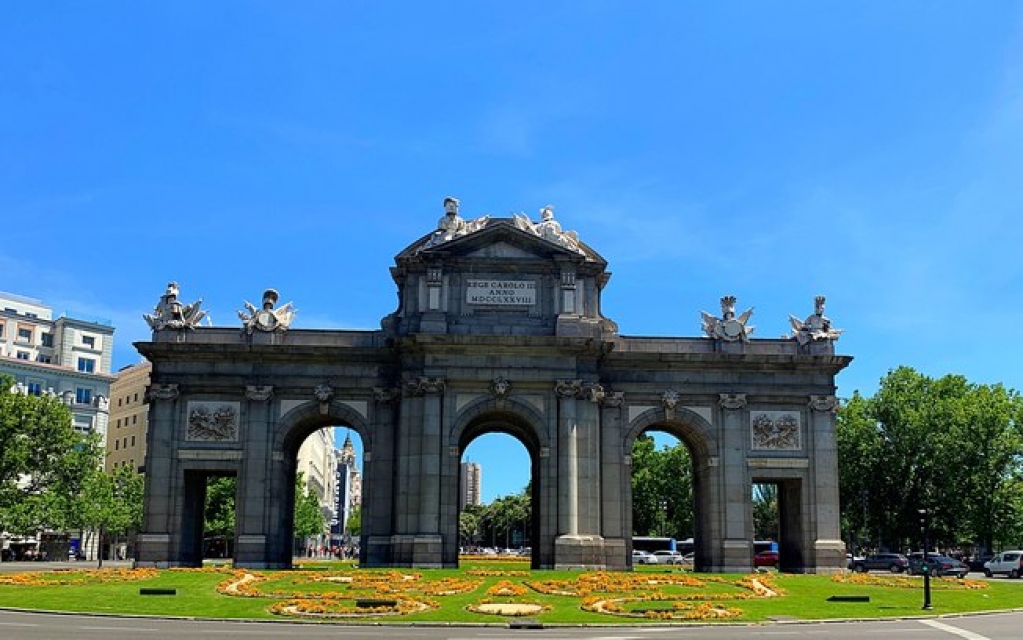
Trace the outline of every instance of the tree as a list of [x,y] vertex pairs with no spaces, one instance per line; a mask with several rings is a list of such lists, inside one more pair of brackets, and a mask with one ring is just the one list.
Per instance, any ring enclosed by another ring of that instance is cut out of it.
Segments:
[[34,396],[15,390],[11,376],[0,375],[0,529],[25,534],[31,534],[59,520],[52,490],[58,480],[69,480],[68,457],[74,454],[75,446],[82,441],[82,436],[73,429],[70,409],[54,396]]
[[657,450],[653,436],[643,434],[636,438],[632,452],[633,535],[684,538],[693,536],[694,530],[692,465],[688,448],[682,443]]
[[345,528],[345,530],[349,536],[355,538],[361,535],[362,523],[362,510],[360,505],[360,508],[353,510],[349,516]]
[[469,546],[474,544],[480,534],[482,517],[481,513],[482,509],[476,505],[466,505],[459,515],[459,532],[460,542],[462,546]]
[[840,407],[836,424],[844,530],[851,539],[868,540],[874,547],[909,548],[919,545],[918,509],[930,510],[931,541],[945,547],[976,544],[990,550],[1000,543],[1019,542],[1023,440],[1020,435],[1023,403],[1017,393],[1001,387],[971,384],[962,376],[949,375],[935,380],[904,366],[887,373],[873,399],[855,394]]
[[754,534],[756,539],[765,540],[779,540],[779,517],[778,484],[753,484],[753,504]]
[[318,535],[324,532],[326,522],[318,500],[312,492],[308,491],[303,478],[303,472],[296,473],[295,484],[294,537],[299,538],[305,538]]
[[229,539],[234,538],[235,516],[235,507],[237,482],[235,476],[220,476],[210,478],[207,482],[205,509],[204,535]]

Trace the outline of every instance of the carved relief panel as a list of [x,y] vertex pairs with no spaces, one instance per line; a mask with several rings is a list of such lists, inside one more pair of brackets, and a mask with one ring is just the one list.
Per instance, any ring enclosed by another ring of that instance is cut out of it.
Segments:
[[224,442],[237,442],[239,438],[239,413],[240,405],[236,402],[192,401],[187,404],[188,417],[186,440],[191,441]]
[[797,451],[802,449],[800,414],[794,411],[754,411],[750,413],[751,421],[751,447],[754,450]]

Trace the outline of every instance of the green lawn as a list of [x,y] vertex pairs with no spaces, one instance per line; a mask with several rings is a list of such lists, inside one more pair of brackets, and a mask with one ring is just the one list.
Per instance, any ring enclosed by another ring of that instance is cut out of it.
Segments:
[[[600,624],[665,622],[656,615],[670,616],[669,621],[681,621],[685,615],[734,622],[756,622],[777,619],[799,620],[920,615],[923,598],[922,579],[867,573],[868,584],[838,582],[827,576],[769,574],[752,576],[690,573],[646,566],[629,573],[591,573],[567,571],[529,571],[527,562],[466,562],[459,570],[357,569],[346,563],[322,563],[287,572],[250,572],[257,577],[236,596],[218,592],[218,585],[239,579],[230,571],[160,571],[145,579],[91,577],[89,572],[69,571],[17,576],[0,575],[0,607],[58,611],[218,618],[295,619],[269,611],[272,605],[336,613],[360,612],[355,599],[406,603],[409,610],[430,606],[407,614],[345,617],[344,622],[405,623],[431,621],[504,624],[510,617],[469,611],[484,604],[536,605],[544,609],[528,616],[545,623]],[[1023,602],[1023,585],[1007,580],[979,581],[932,580],[933,615],[1014,608]],[[868,595],[870,602],[831,602],[827,598],[837,595]],[[140,595],[141,588],[176,589],[176,595]],[[767,598],[761,587],[775,591]],[[602,606],[604,612],[583,609]],[[609,612],[632,613],[632,618]],[[865,580],[857,574],[851,580]]]

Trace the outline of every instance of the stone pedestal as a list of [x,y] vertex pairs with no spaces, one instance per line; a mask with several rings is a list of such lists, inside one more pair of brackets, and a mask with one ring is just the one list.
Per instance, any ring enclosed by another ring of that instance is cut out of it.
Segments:
[[[555,539],[555,569],[562,570],[580,569],[593,570],[604,570],[608,566],[605,554],[604,540],[599,536],[575,535],[563,535]],[[624,546],[621,552],[624,556]]]

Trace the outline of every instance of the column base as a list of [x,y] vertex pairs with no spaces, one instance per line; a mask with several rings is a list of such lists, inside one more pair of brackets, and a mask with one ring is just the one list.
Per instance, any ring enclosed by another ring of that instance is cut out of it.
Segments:
[[[559,570],[606,570],[608,566],[604,539],[600,536],[594,535],[563,535],[555,538],[555,560],[554,569]],[[624,557],[624,542],[618,553]]]

